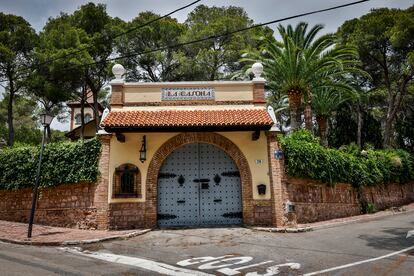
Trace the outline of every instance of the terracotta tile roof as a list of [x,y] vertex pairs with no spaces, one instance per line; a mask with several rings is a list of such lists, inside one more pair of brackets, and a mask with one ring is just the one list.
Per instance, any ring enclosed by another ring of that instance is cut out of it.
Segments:
[[233,127],[254,127],[269,128],[273,125],[273,121],[265,109],[253,108],[246,108],[242,109],[205,110],[181,110],[135,111],[111,111],[100,125],[105,128],[175,128],[198,127],[220,127],[224,128]]

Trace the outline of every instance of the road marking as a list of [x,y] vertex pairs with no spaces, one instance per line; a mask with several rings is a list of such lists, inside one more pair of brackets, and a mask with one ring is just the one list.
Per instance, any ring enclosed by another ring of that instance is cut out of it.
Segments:
[[266,270],[266,274],[259,274],[256,272],[251,272],[244,275],[248,276],[271,276],[279,274],[281,266],[282,267],[287,267],[291,269],[296,270],[300,269],[300,264],[296,263],[287,263],[285,264],[275,265],[267,268]]
[[407,232],[406,238],[408,238],[412,236],[414,236],[414,230],[411,230]]
[[[216,270],[216,271],[229,276],[237,275],[242,273],[241,270],[249,269],[255,267],[262,266],[276,261],[271,260],[265,261],[258,263],[254,263],[247,265],[239,267],[233,267],[236,265],[252,262],[253,257],[247,256],[223,255],[225,256],[214,257],[210,256],[198,257],[193,258],[184,260],[177,262],[177,265],[183,266],[200,265],[196,269],[207,270]],[[289,269],[296,270],[300,269],[301,265],[298,263],[284,263],[267,267],[265,274],[258,274],[258,272],[248,272],[243,275],[250,276],[270,276],[279,274],[280,268],[284,267],[288,267]],[[233,266],[232,268],[229,267]]]
[[189,259],[184,260],[177,262],[177,265],[182,266],[188,266],[198,264],[205,262],[213,261],[226,258],[233,257],[236,255],[225,255],[223,256],[215,257],[209,256],[201,257],[197,257]]
[[265,262],[257,263],[241,267],[231,268],[224,268],[217,270],[217,271],[221,273],[229,276],[236,275],[241,273],[240,270],[246,269],[259,266],[263,266],[262,265],[274,262],[275,261],[263,261]]
[[[247,263],[254,259],[253,258],[249,256],[236,256],[238,257],[227,258],[224,260],[220,260],[207,263],[199,266],[198,269],[205,270],[210,270],[222,268],[239,264]],[[236,262],[231,262],[231,261],[235,261]],[[225,262],[224,264],[222,263]]]
[[177,267],[170,265],[145,259],[134,257],[113,254],[97,252],[92,252],[86,251],[82,252],[77,249],[67,248],[60,248],[63,250],[75,254],[97,259],[109,262],[133,266],[165,275],[178,276],[213,276],[215,275],[193,270]]
[[355,266],[366,263],[372,262],[390,257],[396,255],[409,251],[414,249],[414,246],[412,246],[402,250],[391,253],[381,256],[374,258],[369,259],[348,264],[340,266],[334,267],[327,269],[313,272],[304,274],[303,276],[310,276],[325,273],[350,267]]

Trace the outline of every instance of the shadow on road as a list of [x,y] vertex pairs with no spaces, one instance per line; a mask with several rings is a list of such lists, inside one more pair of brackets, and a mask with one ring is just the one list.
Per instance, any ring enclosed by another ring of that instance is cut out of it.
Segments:
[[399,250],[405,247],[414,245],[414,237],[406,238],[407,232],[413,229],[407,228],[388,228],[380,232],[381,234],[374,235],[366,234],[357,236],[358,238],[367,241],[366,245],[378,249],[395,250]]

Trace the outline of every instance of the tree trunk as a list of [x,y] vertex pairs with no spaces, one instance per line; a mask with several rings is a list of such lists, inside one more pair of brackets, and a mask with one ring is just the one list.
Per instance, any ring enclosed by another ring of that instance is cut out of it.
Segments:
[[362,150],[362,127],[363,121],[361,107],[359,104],[357,107],[357,144],[360,150],[361,148]]
[[10,81],[10,88],[8,104],[7,112],[8,116],[7,118],[8,130],[8,146],[12,147],[14,145],[14,141],[15,135],[13,121],[13,104],[15,92],[14,91],[14,86],[12,81]]
[[299,126],[297,118],[298,111],[298,107],[294,105],[293,105],[289,107],[290,115],[290,122],[291,130],[289,131],[293,132],[299,128]]
[[319,128],[321,139],[321,144],[326,147],[328,147],[328,138],[327,140],[328,134],[328,117],[323,115],[317,116],[317,120]]
[[388,72],[386,72],[385,77],[388,93],[388,104],[387,115],[385,121],[383,139],[383,145],[384,147],[388,146],[392,144],[394,140],[394,126],[395,120],[399,111],[400,111],[402,102],[404,98],[408,92],[407,86],[413,77],[412,75],[407,75],[403,78],[402,82],[398,84],[398,90],[394,92],[394,90],[389,79]]
[[294,89],[292,89],[288,91],[289,104],[291,127],[291,132],[295,131],[296,130],[300,127],[300,123],[299,108],[301,106],[301,102],[303,93],[301,91]]
[[99,125],[100,123],[99,118],[98,99],[98,94],[100,90],[101,86],[100,85],[96,85],[96,87],[94,83],[91,79],[90,80],[86,74],[86,84],[91,91],[93,96],[93,109],[95,124],[95,129],[96,133],[98,132],[100,128]]
[[81,121],[80,138],[82,140],[84,140],[84,131],[85,127],[84,118],[84,112],[85,102],[87,94],[87,89],[84,85],[84,87],[82,87],[81,104]]
[[100,123],[98,101],[98,92],[100,91],[93,91],[94,110],[94,114],[95,122],[96,133],[98,132],[100,128],[99,125]]
[[313,125],[312,124],[312,114],[311,101],[309,100],[306,104],[304,112],[305,128],[311,132],[312,132]]
[[390,145],[391,141],[391,137],[392,133],[391,134],[393,127],[393,118],[391,118],[387,117],[385,122],[383,138],[383,146],[385,147]]

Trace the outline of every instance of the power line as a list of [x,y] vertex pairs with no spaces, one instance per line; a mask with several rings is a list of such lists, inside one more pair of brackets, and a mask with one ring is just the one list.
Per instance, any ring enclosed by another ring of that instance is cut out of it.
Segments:
[[106,59],[101,61],[92,62],[90,63],[77,65],[71,68],[89,66],[99,64],[104,62],[113,61],[133,57],[139,55],[143,55],[165,50],[177,48],[210,40],[228,36],[238,33],[257,28],[277,23],[288,20],[305,16],[324,12],[338,9],[359,4],[371,1],[369,0],[362,0],[353,2],[332,7],[313,11],[299,14],[258,24],[228,32],[221,34],[208,36],[203,38],[190,41],[162,47],[140,52],[133,52],[122,56],[111,58]]
[[[185,9],[196,4],[203,0],[196,0],[186,5],[172,11],[164,15],[148,21],[140,25],[115,35],[111,37],[107,38],[105,42],[108,42],[114,39],[132,32],[147,26],[155,22],[163,19],[175,13]],[[58,57],[44,61],[44,62],[37,64],[37,66],[42,65],[74,55],[89,49],[93,47],[91,46],[87,46],[87,47],[80,49],[74,51]],[[32,68],[32,66],[29,66],[25,68],[28,69]]]
[[[104,60],[88,63],[71,66],[64,69],[60,70],[60,72],[64,72],[70,70],[80,67],[85,67],[95,65],[106,62],[110,61],[114,61],[126,58],[130,58],[139,55],[144,55],[160,51],[177,48],[210,40],[232,35],[238,33],[249,30],[273,24],[296,18],[302,17],[329,11],[339,9],[346,7],[357,5],[365,2],[369,2],[371,0],[359,0],[361,1],[356,1],[323,9],[313,11],[299,14],[270,21],[263,23],[256,24],[251,26],[220,34],[208,36],[203,38],[181,43],[161,47],[145,51],[138,52],[134,52],[124,55],[117,57],[104,59]],[[197,0],[184,7],[187,7],[200,1],[202,1],[201,0]],[[183,7],[179,9],[183,9]]]

